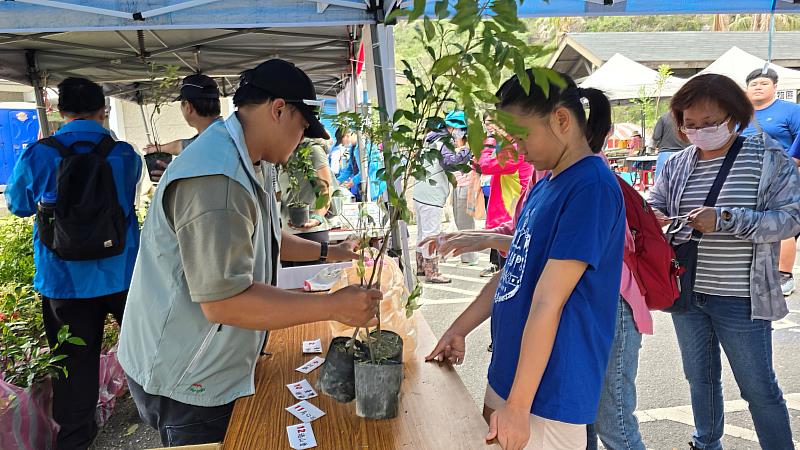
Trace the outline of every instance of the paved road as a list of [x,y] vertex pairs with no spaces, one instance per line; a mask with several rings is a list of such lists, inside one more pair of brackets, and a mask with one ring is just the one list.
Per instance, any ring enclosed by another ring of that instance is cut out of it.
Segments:
[[[644,337],[641,353],[637,386],[639,398],[637,415],[640,419],[643,437],[649,449],[687,449],[693,428],[688,385],[683,376],[678,348],[670,316],[664,313],[655,313],[655,335]],[[454,280],[451,285],[424,285],[422,312],[437,336],[441,335],[487,281],[477,275],[488,263],[488,255],[481,254],[479,266],[463,267],[455,260],[442,265],[442,271]],[[800,294],[794,294],[789,299],[791,313],[787,318],[774,324],[774,359],[779,382],[788,402],[795,442],[800,442],[800,354],[796,350],[800,342]],[[741,398],[729,366],[725,362],[723,370],[724,393],[726,402],[725,433],[723,444],[726,449],[742,450],[759,448],[746,403]],[[486,372],[491,354],[486,351],[490,339],[488,321],[467,338],[467,354],[465,362],[458,371],[477,405],[482,405]],[[795,273],[800,276],[800,267],[796,267]]]

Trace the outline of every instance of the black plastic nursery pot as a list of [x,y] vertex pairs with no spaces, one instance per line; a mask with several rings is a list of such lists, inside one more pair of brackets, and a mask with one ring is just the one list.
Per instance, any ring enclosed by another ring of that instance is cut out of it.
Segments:
[[[369,347],[365,356],[355,361],[355,388],[356,414],[360,417],[372,419],[388,419],[396,417],[399,404],[399,397],[403,374],[402,356],[403,342],[399,335],[389,331],[381,331],[382,338],[380,343],[374,343],[371,351],[375,353],[375,359],[371,358]],[[374,332],[369,336],[375,338]]]
[[[323,393],[343,403],[351,402],[355,397],[354,352],[346,347],[351,338],[347,337],[335,337],[331,342],[323,364],[320,369],[320,373],[317,382],[317,388]],[[360,349],[360,342],[355,340],[355,345]]]
[[158,165],[157,162],[159,161],[166,165],[170,164],[173,158],[173,155],[165,152],[156,152],[145,155],[145,162],[148,170],[148,174],[155,170],[166,170],[163,166]]
[[290,224],[297,227],[300,227],[306,224],[309,220],[309,207],[306,205],[302,206],[288,206],[289,220]]

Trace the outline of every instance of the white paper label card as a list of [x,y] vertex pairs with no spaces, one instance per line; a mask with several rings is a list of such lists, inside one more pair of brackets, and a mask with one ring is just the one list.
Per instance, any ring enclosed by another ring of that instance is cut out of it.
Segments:
[[285,409],[304,423],[309,423],[325,415],[323,411],[307,401],[304,400],[296,404]]
[[286,427],[291,448],[298,450],[306,449],[316,447],[317,443],[310,423],[306,423]]
[[317,356],[312,359],[300,367],[296,369],[296,371],[307,374],[314,370],[320,366],[324,363],[325,359]]
[[306,354],[315,354],[313,353],[322,354],[322,345],[320,339],[309,341],[303,341],[303,353]]
[[299,400],[303,400],[315,397],[318,395],[316,392],[307,380],[303,379],[302,381],[295,383],[287,385],[287,387],[295,398]]

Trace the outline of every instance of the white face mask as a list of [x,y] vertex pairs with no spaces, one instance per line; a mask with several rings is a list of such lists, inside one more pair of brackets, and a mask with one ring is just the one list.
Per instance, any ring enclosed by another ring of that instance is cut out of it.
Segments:
[[466,130],[462,129],[454,129],[451,134],[452,135],[454,139],[462,139],[464,138],[466,134]]
[[731,137],[734,133],[728,128],[729,120],[727,120],[720,125],[697,129],[682,128],[682,130],[686,135],[691,143],[703,150],[716,150],[721,148]]

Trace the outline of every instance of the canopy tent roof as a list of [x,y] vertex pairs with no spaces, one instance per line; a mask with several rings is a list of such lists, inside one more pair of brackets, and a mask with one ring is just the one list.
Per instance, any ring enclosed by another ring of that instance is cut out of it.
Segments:
[[[746,52],[738,47],[734,46],[704,70],[699,73],[702,74],[712,73],[725,75],[731,78],[744,88],[746,84],[746,77],[753,71],[764,67],[766,63],[765,60]],[[778,84],[779,88],[789,90],[800,89],[800,71],[790,69],[774,64],[770,64],[770,67],[778,73],[779,80]]]
[[310,75],[320,95],[334,95],[341,77],[350,71],[351,28],[341,25],[333,27],[313,27],[300,30],[279,28],[233,30],[229,29],[150,30],[142,31],[126,30],[37,34],[17,34],[0,41],[0,77],[29,84],[27,56],[32,52],[39,70],[46,78],[46,85],[52,85],[69,76],[82,76],[104,84],[108,94],[131,100],[141,100],[140,91],[146,92],[151,76],[148,63],[177,66],[179,76],[202,72],[217,79],[223,93],[233,93],[240,72],[272,57],[279,57],[293,62]]
[[[353,26],[376,23],[382,9],[401,4],[399,0],[347,0],[126,0],[7,0],[0,3],[0,77],[30,84],[30,63],[34,63],[49,85],[71,75],[84,76],[106,84],[110,94],[135,100],[136,92],[149,78],[146,61],[179,65],[179,75],[200,72],[219,78],[224,90],[229,91],[235,83],[233,78],[242,70],[270,57],[277,56],[293,61],[313,78],[320,94],[335,94],[339,79],[350,71],[349,51]],[[786,0],[683,0],[679,2],[665,2],[661,0],[530,0],[519,6],[519,17],[583,15],[623,15],[716,12],[768,12],[774,8],[781,11],[800,11],[800,5]],[[35,51],[35,58],[31,60],[29,51]]]
[[146,92],[151,75],[147,63],[178,66],[179,76],[202,72],[217,79],[224,93],[232,93],[240,72],[272,57],[279,57],[293,62],[310,75],[320,95],[335,95],[343,76],[350,72],[350,50],[357,25],[374,22],[375,13],[367,10],[367,4],[360,0],[327,0],[324,4],[309,0],[159,0],[86,0],[82,1],[15,0],[0,2],[0,78],[31,84],[30,67],[33,62],[47,86],[69,76],[83,76],[104,84],[108,94],[132,100],[141,100],[140,92]]
[[[0,3],[0,31],[11,32],[84,31],[133,29],[188,29],[221,28],[304,27],[368,24],[376,23],[377,17],[373,11],[397,5],[410,5],[411,1],[393,0],[178,0],[81,0],[7,0]],[[674,1],[652,0],[529,0],[518,7],[519,17],[614,15],[690,14],[707,13],[761,13],[775,10],[781,12],[800,12],[800,5],[793,0],[688,0]],[[428,13],[434,15],[434,1],[427,1]]]
[[603,65],[579,85],[584,88],[594,88],[602,90],[610,100],[627,100],[642,97],[670,97],[676,93],[685,82],[685,80],[671,76],[667,78],[660,90],[658,89],[659,73],[620,54],[615,54]]

